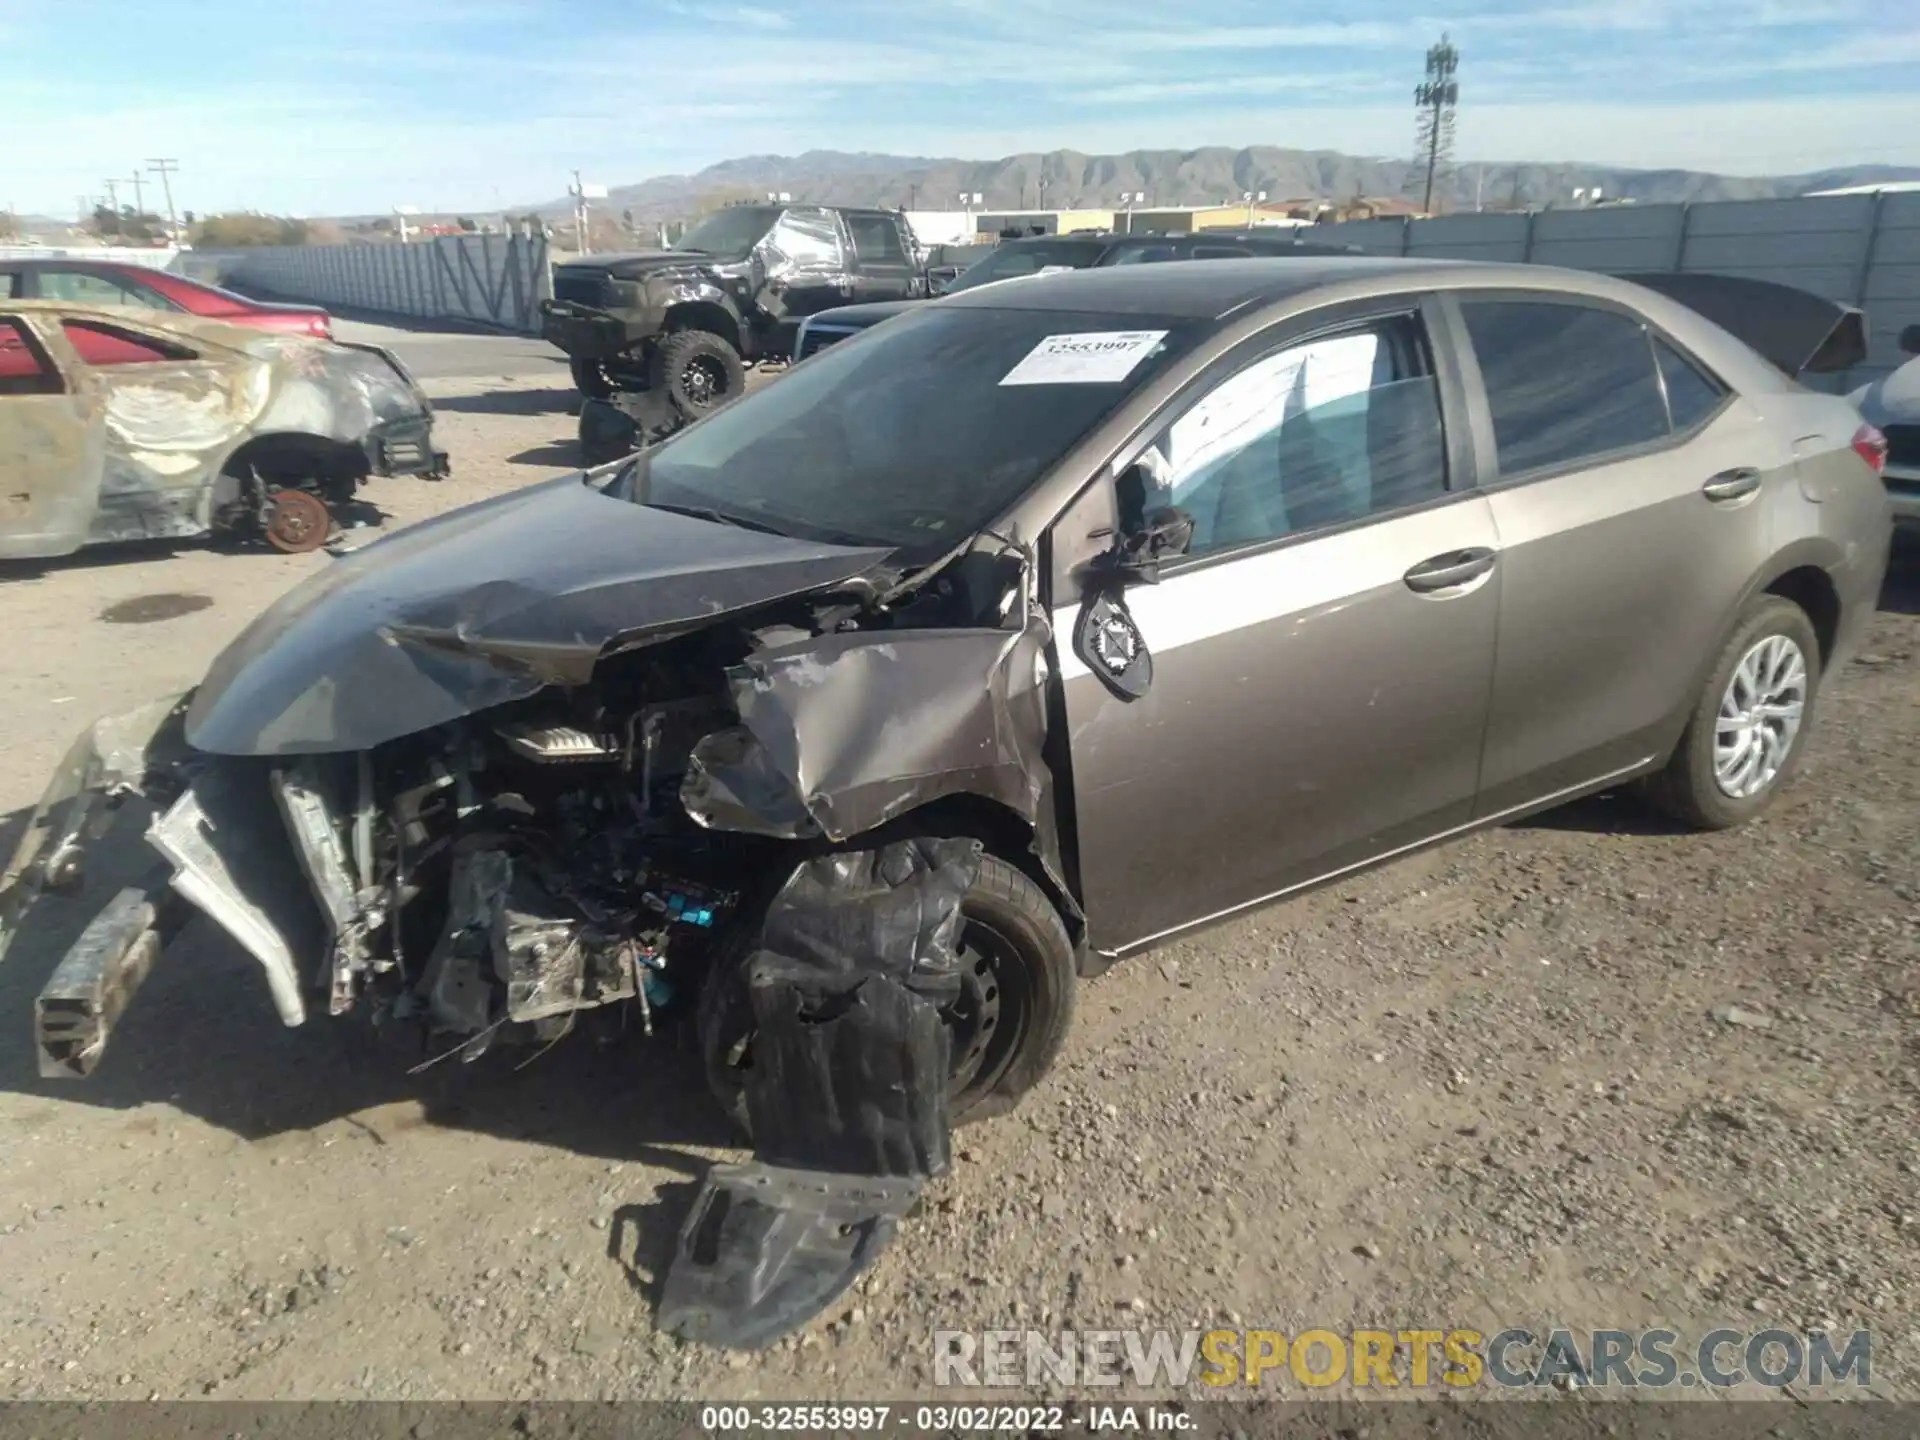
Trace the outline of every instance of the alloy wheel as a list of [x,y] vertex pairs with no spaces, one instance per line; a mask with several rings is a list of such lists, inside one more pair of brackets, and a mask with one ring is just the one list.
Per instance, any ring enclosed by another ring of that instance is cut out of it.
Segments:
[[1774,783],[1789,758],[1802,724],[1808,696],[1808,665],[1800,646],[1789,636],[1774,634],[1757,641],[1739,660],[1720,702],[1715,729],[1714,774],[1717,786],[1729,797],[1741,801],[1759,795]]

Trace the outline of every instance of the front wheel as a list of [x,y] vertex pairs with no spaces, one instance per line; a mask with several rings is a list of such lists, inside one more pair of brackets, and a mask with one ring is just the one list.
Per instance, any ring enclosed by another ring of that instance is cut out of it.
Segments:
[[[960,996],[941,1013],[950,1035],[949,1108],[955,1127],[1009,1112],[1051,1069],[1070,1029],[1076,992],[1076,973],[1071,945],[1053,901],[1028,875],[1005,861],[987,854],[962,904]],[[751,1064],[751,1019],[741,953],[722,961],[701,995],[698,1027],[709,1083],[718,1101],[744,1133],[749,1129],[745,1093],[747,1071]]]
[[1682,822],[1700,829],[1726,829],[1745,822],[1765,809],[1800,759],[1811,720],[1819,677],[1820,647],[1806,612],[1788,600],[1768,594],[1753,603],[1727,643],[1701,695],[1684,735],[1665,769],[1650,779],[1645,791],[1656,806]]
[[745,367],[739,352],[720,335],[698,330],[681,330],[664,337],[655,350],[649,376],[651,388],[667,391],[676,406],[691,419],[697,419],[738,397],[745,388]]

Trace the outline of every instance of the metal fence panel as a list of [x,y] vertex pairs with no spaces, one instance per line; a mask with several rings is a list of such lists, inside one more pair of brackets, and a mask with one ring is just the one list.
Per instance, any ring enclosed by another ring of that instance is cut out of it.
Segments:
[[1378,254],[1528,262],[1610,272],[1645,270],[1724,273],[1788,284],[1866,309],[1870,333],[1869,360],[1845,378],[1849,386],[1874,378],[1903,362],[1896,341],[1901,327],[1920,322],[1920,193],[1883,194],[1675,205],[1638,205],[1543,211],[1532,215],[1471,214],[1412,221],[1366,220],[1319,227],[1328,238]]
[[195,264],[203,269],[211,262],[223,279],[293,300],[425,318],[466,320],[527,333],[538,333],[540,301],[551,297],[550,258],[544,236],[471,234],[392,244],[333,246],[264,247],[199,256]]

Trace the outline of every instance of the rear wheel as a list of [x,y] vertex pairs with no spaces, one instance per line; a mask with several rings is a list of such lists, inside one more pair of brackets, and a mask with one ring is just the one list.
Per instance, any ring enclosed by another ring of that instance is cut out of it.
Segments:
[[724,337],[707,331],[683,330],[667,335],[656,347],[650,372],[650,387],[667,392],[682,412],[696,419],[737,398],[745,389],[745,368],[741,356]]
[[1725,829],[1742,823],[1763,811],[1796,766],[1805,744],[1819,681],[1819,641],[1805,612],[1787,599],[1769,595],[1756,599],[1726,645],[1700,697],[1688,727],[1667,766],[1645,785],[1648,796],[1661,810],[1698,829]]
[[[1072,1019],[1077,985],[1071,944],[1051,899],[1028,875],[1005,861],[988,854],[962,904],[960,995],[941,1012],[950,1032],[949,1104],[953,1125],[965,1125],[1006,1113],[1048,1072],[1061,1050]],[[752,1033],[743,952],[721,961],[700,999],[699,1031],[710,1085],[717,1099],[744,1132],[749,1129],[744,1088],[751,1063]]]

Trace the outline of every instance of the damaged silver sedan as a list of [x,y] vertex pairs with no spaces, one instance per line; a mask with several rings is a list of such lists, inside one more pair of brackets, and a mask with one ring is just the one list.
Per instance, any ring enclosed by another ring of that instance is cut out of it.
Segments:
[[131,796],[153,806],[154,878],[109,900],[45,986],[36,1018],[43,1073],[85,1075],[100,1061],[115,1019],[188,911],[210,915],[256,959],[285,1023],[358,1009],[419,1025],[425,1054],[466,1056],[606,1024],[643,1037],[673,1021],[693,1026],[717,1101],[753,1136],[755,1159],[708,1175],[665,1281],[662,1323],[719,1345],[761,1346],[831,1303],[949,1162],[949,1126],[1007,1110],[1047,1072],[1067,1034],[1076,978],[1197,926],[1445,837],[1631,779],[1696,825],[1731,826],[1760,812],[1799,757],[1819,680],[1855,645],[1887,562],[1887,508],[1852,409],[1793,381],[1846,323],[1829,312],[1764,355],[1680,303],[1624,282],[1548,270],[1342,259],[1175,264],[1058,275],[933,302],[828,351],[639,457],[446,514],[345,557],[262,614],[190,693],[93,727],[63,763],[0,886],[0,934],[10,937],[39,893],[80,887],[87,844]]
[[445,475],[448,457],[432,446],[433,407],[398,360],[377,347],[275,333],[179,314],[48,301],[0,301],[0,454],[7,456],[5,492],[0,494],[0,560],[65,556],[92,545],[216,535],[256,538],[285,553],[318,549],[342,518],[372,518],[353,496],[367,476]]

